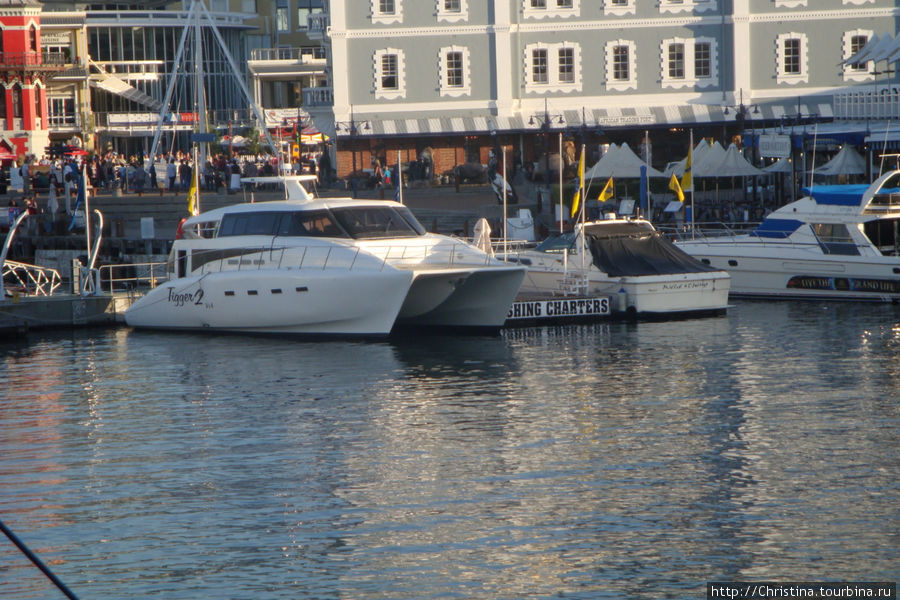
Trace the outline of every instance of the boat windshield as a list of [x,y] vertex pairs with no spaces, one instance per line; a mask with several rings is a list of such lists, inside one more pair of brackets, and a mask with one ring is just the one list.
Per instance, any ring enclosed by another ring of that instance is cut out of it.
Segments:
[[424,235],[425,231],[408,209],[390,206],[362,206],[358,207],[349,207],[333,208],[332,212],[339,225],[352,237],[358,239],[366,239],[404,237],[413,237]]
[[567,251],[570,255],[575,253],[575,235],[573,232],[563,233],[563,234],[551,237],[545,240],[535,247],[536,251],[561,254]]

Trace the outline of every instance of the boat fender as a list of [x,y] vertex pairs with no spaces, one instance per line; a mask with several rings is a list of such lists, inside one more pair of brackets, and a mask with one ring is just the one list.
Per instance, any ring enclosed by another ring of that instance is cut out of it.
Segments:
[[183,235],[183,225],[186,221],[188,217],[185,217],[180,220],[177,227],[175,237],[176,240],[182,239]]
[[617,293],[617,306],[619,311],[625,312],[627,308],[627,292],[623,289],[625,288],[621,288]]

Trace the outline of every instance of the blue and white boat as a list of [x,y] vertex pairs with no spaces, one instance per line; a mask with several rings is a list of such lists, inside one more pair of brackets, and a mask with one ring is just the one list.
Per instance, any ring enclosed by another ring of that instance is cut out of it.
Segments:
[[735,296],[807,299],[827,299],[900,303],[900,170],[882,176],[870,185],[816,185],[803,190],[806,196],[774,211],[752,232],[738,235],[685,234],[686,239],[676,242],[679,247],[708,265],[727,270],[731,276],[731,294]]

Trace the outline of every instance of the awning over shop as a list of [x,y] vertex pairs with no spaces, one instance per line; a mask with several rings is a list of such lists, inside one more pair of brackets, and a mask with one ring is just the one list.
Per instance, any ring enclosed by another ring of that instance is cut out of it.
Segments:
[[[583,127],[593,130],[619,129],[636,127],[665,126],[680,126],[687,127],[708,124],[736,122],[736,112],[732,108],[726,116],[724,105],[687,104],[678,106],[657,106],[590,109],[540,112],[520,116],[502,117],[486,115],[466,115],[430,118],[395,118],[378,115],[355,115],[356,125],[366,124],[370,127],[356,126],[354,137],[374,137],[424,135],[462,134],[499,132],[536,133],[542,131],[542,125],[546,122],[545,130],[555,132]],[[831,102],[789,102],[759,103],[757,112],[750,111],[746,114],[745,127],[752,128],[754,123],[781,121],[798,114],[808,119],[812,114],[821,119],[831,119],[833,115]],[[337,136],[350,137],[350,127],[338,127]]]

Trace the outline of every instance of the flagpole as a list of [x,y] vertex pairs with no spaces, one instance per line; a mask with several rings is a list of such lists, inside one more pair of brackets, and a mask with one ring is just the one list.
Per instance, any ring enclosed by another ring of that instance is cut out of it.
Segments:
[[[581,256],[581,268],[582,276],[586,276],[585,271],[585,236],[584,232],[586,219],[586,203],[587,199],[586,192],[584,188],[584,170],[580,167],[579,172],[580,179],[579,184],[579,195],[581,204],[580,209],[581,232],[582,240],[580,252]],[[581,157],[582,165],[586,162],[585,158],[586,145],[582,143],[581,152]]]
[[693,141],[693,130],[690,129],[689,162],[688,166],[691,171],[690,189],[691,197],[691,228],[692,240],[695,236],[695,231],[694,227],[695,219],[694,196],[694,188],[693,161],[692,153],[694,144]]
[[506,181],[506,153],[505,146],[501,146],[501,154],[503,178],[502,187],[501,191],[503,200],[503,249],[504,257],[508,257],[507,238],[507,204]]
[[401,152],[398,148],[397,155],[397,180],[396,184],[398,187],[398,193],[399,203],[403,205],[403,198],[402,175],[402,170],[400,161],[401,159]]
[[[558,205],[560,225],[560,234],[562,234],[564,229],[563,192],[563,175],[562,170],[563,159],[562,161],[563,153],[563,134],[560,130],[559,137],[559,201]],[[547,168],[549,172],[550,163],[549,162],[550,158],[548,152],[547,159]]]

